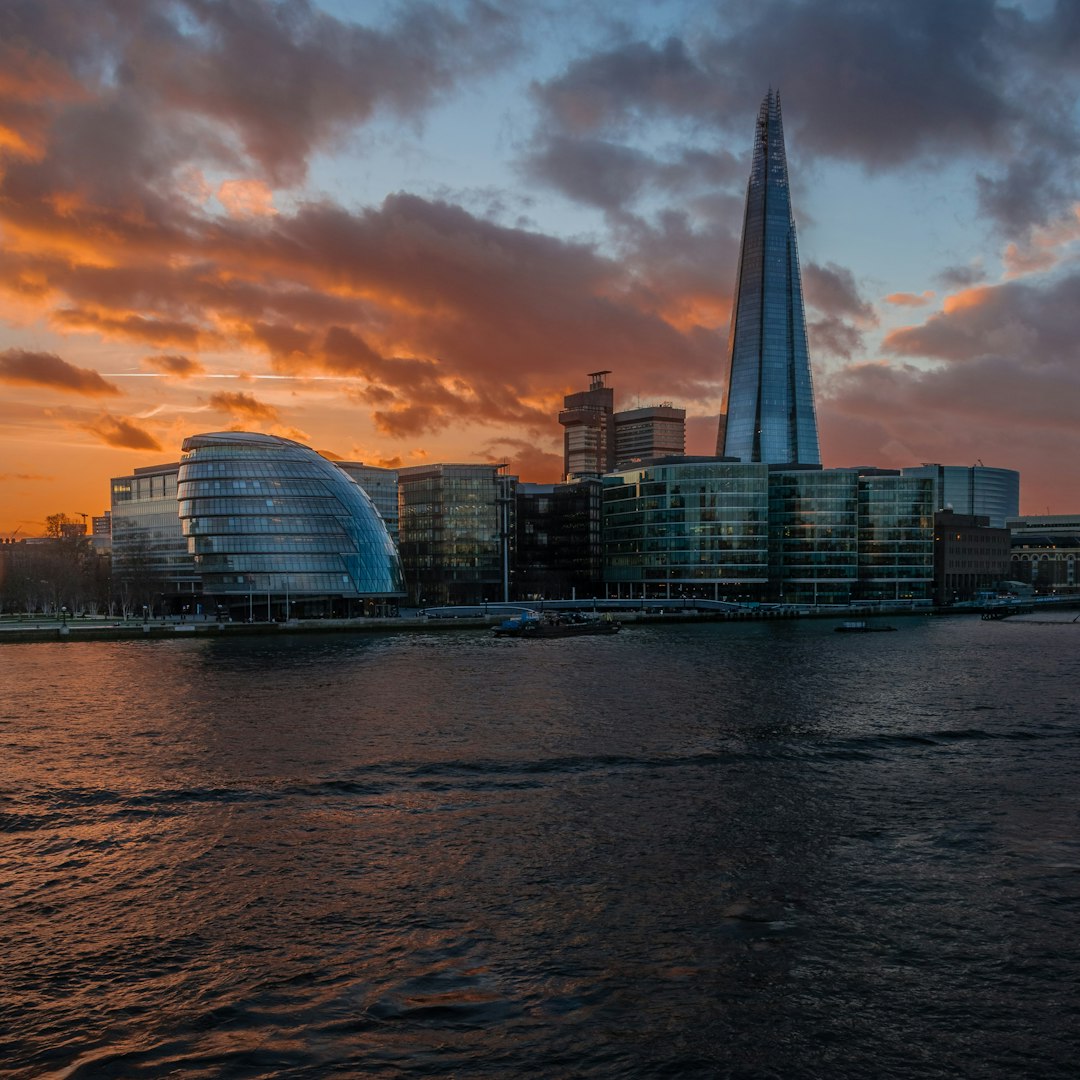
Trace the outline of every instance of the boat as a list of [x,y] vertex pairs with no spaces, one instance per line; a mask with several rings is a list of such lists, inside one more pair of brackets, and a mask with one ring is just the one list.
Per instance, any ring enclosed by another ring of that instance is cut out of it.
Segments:
[[834,628],[835,632],[846,633],[896,632],[896,627],[890,625],[880,624],[871,624],[864,620],[850,620],[842,623]]
[[494,635],[500,637],[533,638],[556,638],[616,634],[621,628],[621,624],[609,615],[599,617],[577,613],[535,612],[529,611],[503,621],[493,628]]

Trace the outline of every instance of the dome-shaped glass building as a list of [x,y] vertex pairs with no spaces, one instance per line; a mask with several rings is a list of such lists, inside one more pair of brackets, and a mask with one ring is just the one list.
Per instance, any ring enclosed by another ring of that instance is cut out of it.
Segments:
[[216,432],[185,438],[177,488],[179,518],[207,599],[229,609],[234,618],[262,619],[380,614],[406,593],[400,561],[383,521],[367,493],[343,471],[311,449],[290,439],[249,432]]

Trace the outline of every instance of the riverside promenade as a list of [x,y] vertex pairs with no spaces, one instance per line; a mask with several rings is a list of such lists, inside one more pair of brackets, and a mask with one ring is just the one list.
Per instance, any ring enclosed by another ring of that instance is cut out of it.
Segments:
[[597,601],[586,602],[552,601],[516,604],[493,604],[454,608],[403,609],[398,616],[340,619],[294,619],[271,622],[216,621],[213,617],[130,619],[28,615],[0,617],[0,643],[56,641],[175,639],[187,637],[336,633],[349,632],[446,632],[489,628],[524,610],[585,610],[613,614],[623,624],[771,620],[806,618],[844,618],[932,614],[932,608],[907,604],[868,607],[864,605],[804,607],[789,605],[743,605],[693,606],[675,601]]
[[1009,605],[934,607],[924,603],[898,602],[857,602],[847,605],[740,604],[697,600],[633,600],[541,601],[522,603],[495,603],[458,607],[403,608],[397,616],[339,619],[294,619],[271,622],[218,621],[212,617],[129,619],[73,616],[12,615],[0,616],[0,644],[21,642],[162,639],[190,637],[336,633],[446,632],[489,628],[522,611],[582,611],[611,614],[624,624],[646,624],[811,619],[846,620],[938,615],[984,617],[988,611],[1011,620],[1065,622],[1080,621],[1075,614],[1080,607],[1078,596]]

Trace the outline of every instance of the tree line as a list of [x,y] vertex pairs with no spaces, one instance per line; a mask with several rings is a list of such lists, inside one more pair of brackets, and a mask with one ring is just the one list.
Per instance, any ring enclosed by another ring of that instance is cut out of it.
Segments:
[[114,614],[122,610],[123,598],[113,593],[122,592],[119,582],[114,582],[109,554],[97,552],[82,525],[59,512],[46,518],[46,537],[40,540],[0,543],[0,614],[59,615],[65,608],[68,613],[93,615]]

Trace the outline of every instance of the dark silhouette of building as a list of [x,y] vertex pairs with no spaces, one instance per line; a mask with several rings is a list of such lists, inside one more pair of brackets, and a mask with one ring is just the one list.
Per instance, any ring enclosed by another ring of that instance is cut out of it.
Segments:
[[596,478],[585,478],[574,483],[547,485],[524,483],[518,485],[516,500],[515,547],[513,598],[521,600],[556,598],[584,598],[603,595],[602,481]]
[[1008,529],[991,527],[989,516],[957,513],[951,510],[940,510],[934,514],[934,570],[935,604],[944,605],[973,599],[978,592],[992,586],[1008,577],[1011,554],[1010,533]]

